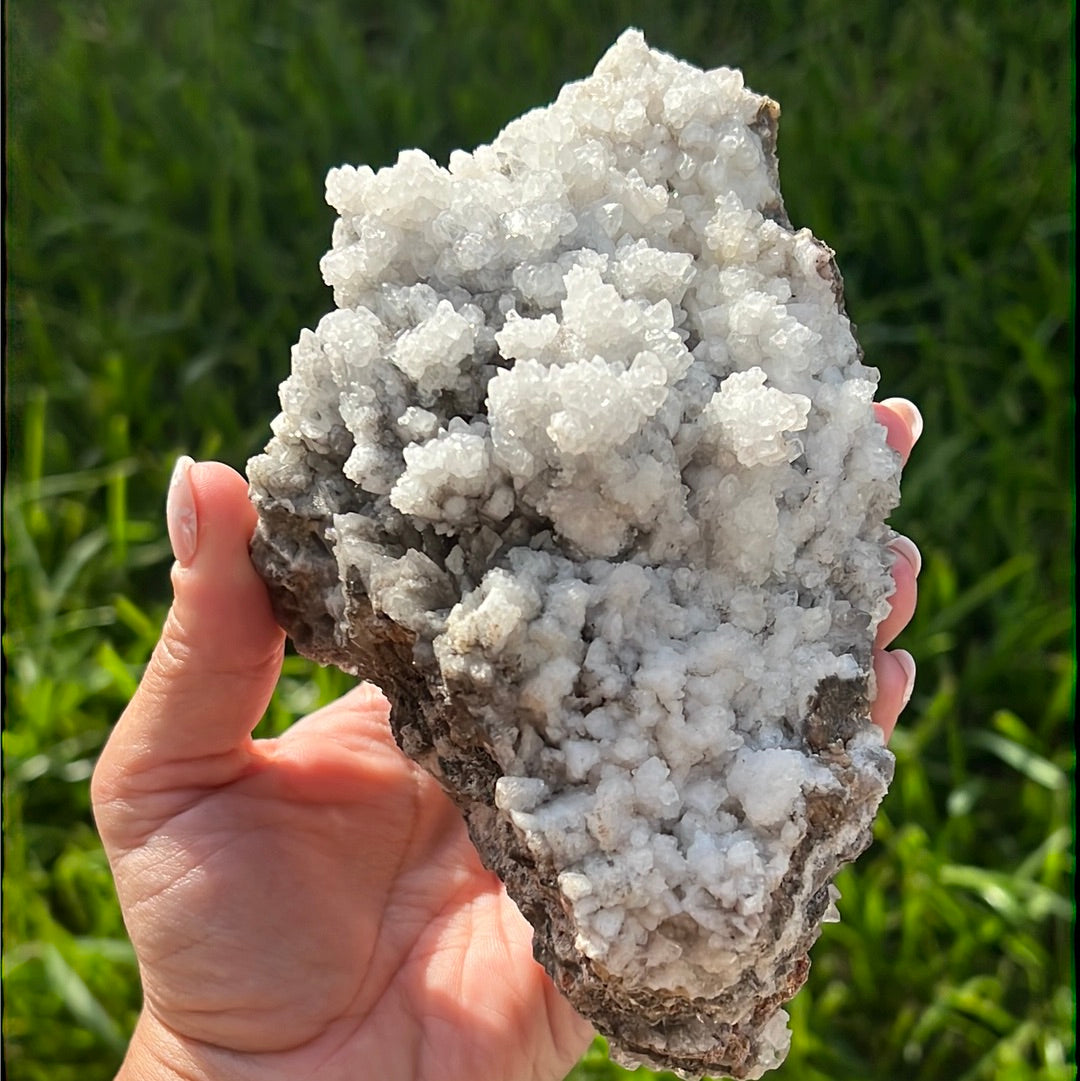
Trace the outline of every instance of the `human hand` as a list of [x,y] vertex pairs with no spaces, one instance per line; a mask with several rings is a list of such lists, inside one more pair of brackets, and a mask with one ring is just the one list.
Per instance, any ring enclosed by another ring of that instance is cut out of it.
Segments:
[[[102,753],[92,785],[95,812],[140,968],[145,1005],[120,1078],[352,1081],[355,1077],[558,1079],[564,1076],[588,1044],[592,1030],[559,995],[531,954],[531,931],[495,876],[482,867],[454,807],[431,778],[400,753],[390,732],[387,703],[375,688],[365,684],[269,741],[250,738],[280,674],[283,639],[246,549],[255,519],[242,477],[218,463],[181,467],[170,491],[170,532],[176,553],[174,605],[141,685]],[[889,734],[911,690],[905,653],[883,651],[912,615],[917,567],[901,545],[892,614],[878,631],[876,722]],[[894,401],[876,407],[891,444],[906,459],[921,427],[917,412]]]
[[531,954],[531,930],[494,875],[482,866],[456,810],[433,779],[399,752],[389,729],[387,702],[373,686],[363,685],[273,740],[251,740],[280,672],[283,638],[246,548],[256,520],[242,477],[221,464],[202,463],[178,478],[171,490],[175,601],[146,674],[101,756],[92,783],[95,812],[140,970],[145,1005],[120,1078],[246,1079],[332,1081],[370,1077],[401,1079],[561,1079],[587,1047],[593,1032],[558,993]]

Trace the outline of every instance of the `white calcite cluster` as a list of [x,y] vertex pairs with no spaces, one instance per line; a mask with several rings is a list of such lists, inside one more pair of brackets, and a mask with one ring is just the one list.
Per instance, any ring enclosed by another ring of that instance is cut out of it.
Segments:
[[304,651],[387,686],[399,742],[441,779],[464,810],[477,846],[537,928],[537,954],[568,995],[629,1059],[750,1078],[781,1062],[788,1042],[781,1005],[805,978],[805,951],[833,909],[830,876],[868,842],[870,824],[891,774],[891,759],[867,716],[872,639],[892,591],[885,518],[898,499],[898,463],[871,411],[878,373],[862,364],[829,248],[787,223],[777,183],[774,103],[747,90],[737,70],[702,71],[649,48],[639,32],[626,31],[587,80],[564,87],[555,103],[512,122],[490,145],[451,154],[447,169],[415,149],[380,171],[342,166],[327,177],[327,198],[339,215],[322,269],[338,306],[296,344],[270,446],[248,467],[261,522],[253,549],[281,617]]

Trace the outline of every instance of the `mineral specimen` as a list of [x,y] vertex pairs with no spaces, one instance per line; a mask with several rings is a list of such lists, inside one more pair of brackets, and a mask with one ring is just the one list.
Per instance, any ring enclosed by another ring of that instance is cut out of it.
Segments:
[[248,465],[259,522],[252,549],[282,622],[304,654],[379,682],[392,702],[392,725],[401,748],[435,775],[462,810],[475,845],[534,927],[535,954],[573,1005],[610,1038],[617,1059],[753,1079],[783,1060],[789,1039],[781,1006],[803,983],[821,921],[835,917],[833,875],[864,848],[893,763],[869,717],[872,641],[892,588],[886,516],[898,500],[898,462],[871,410],[877,372],[862,365],[830,248],[788,223],[778,187],[775,102],[746,90],[737,70],[703,71],[649,48],[640,33],[627,30],[586,80],[565,86],[554,104],[514,120],[489,146],[452,154],[446,169],[415,149],[384,170],[345,166],[329,172],[326,197],[340,215],[321,269],[338,307],[298,339],[268,449]]

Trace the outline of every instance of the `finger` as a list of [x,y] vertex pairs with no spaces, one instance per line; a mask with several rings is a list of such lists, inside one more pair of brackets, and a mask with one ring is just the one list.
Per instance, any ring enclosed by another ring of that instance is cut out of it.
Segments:
[[891,611],[878,627],[875,642],[878,648],[886,648],[909,623],[914,613],[917,600],[917,577],[921,567],[921,556],[918,549],[910,539],[904,536],[898,536],[889,544],[895,554],[893,573],[896,588],[890,599]]
[[874,405],[875,414],[879,422],[887,428],[887,444],[900,454],[902,464],[906,464],[910,456],[911,450],[921,435],[923,428],[923,422],[921,414],[915,404],[903,398],[890,398]]
[[871,706],[871,720],[881,728],[887,741],[891,736],[900,714],[909,702],[914,686],[916,667],[913,657],[905,650],[898,649],[892,651],[876,650],[874,665],[877,688],[876,696]]
[[274,620],[266,589],[250,562],[248,545],[256,520],[243,477],[221,463],[195,463],[182,458],[171,482],[168,505],[169,530],[177,559],[172,572],[174,600],[159,640],[140,685],[110,739],[109,758],[122,768],[147,768],[166,762],[212,761],[245,745],[265,709],[280,672],[284,636]]

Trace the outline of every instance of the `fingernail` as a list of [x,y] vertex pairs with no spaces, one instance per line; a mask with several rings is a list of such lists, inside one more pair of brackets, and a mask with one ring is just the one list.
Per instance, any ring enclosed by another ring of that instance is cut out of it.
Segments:
[[903,649],[893,649],[890,654],[900,663],[906,674],[906,682],[902,708],[908,705],[913,692],[916,676],[916,663],[911,653]]
[[912,434],[913,442],[917,442],[922,433],[924,424],[922,416],[916,405],[907,399],[896,397],[883,400],[882,404],[892,409],[903,416],[907,422]]
[[195,464],[194,459],[183,454],[177,460],[171,476],[168,490],[166,510],[167,528],[174,557],[181,566],[186,566],[194,559],[197,543],[197,517],[194,496],[189,475],[191,467]]
[[898,535],[888,544],[892,549],[905,558],[913,567],[917,576],[920,572],[922,565],[922,558],[919,549],[911,539],[903,535]]

